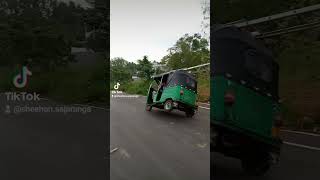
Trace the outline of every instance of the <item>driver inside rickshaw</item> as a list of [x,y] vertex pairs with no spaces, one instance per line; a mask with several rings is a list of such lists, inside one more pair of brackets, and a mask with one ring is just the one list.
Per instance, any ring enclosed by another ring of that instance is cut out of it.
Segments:
[[163,90],[166,85],[166,84],[167,83],[163,82],[159,84],[158,90],[159,92]]
[[156,100],[159,100],[160,99],[164,88],[167,84],[166,84],[168,77],[168,75],[164,75],[162,78],[161,82],[159,83],[157,96]]

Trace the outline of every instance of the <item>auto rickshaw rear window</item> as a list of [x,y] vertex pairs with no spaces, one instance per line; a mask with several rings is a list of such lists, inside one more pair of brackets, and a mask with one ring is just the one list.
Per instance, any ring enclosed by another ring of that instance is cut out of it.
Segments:
[[272,82],[273,78],[273,73],[272,62],[269,60],[267,56],[260,54],[257,51],[253,50],[248,50],[245,54],[245,61],[244,65],[246,69],[249,73],[250,74],[256,78],[264,81],[269,83]]
[[197,84],[195,80],[189,76],[185,74],[176,74],[173,78],[169,83],[169,85],[181,85],[189,89],[196,91],[197,87]]

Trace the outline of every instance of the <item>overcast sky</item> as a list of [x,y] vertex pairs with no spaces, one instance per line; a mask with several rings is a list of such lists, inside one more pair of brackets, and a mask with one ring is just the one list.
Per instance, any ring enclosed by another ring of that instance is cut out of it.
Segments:
[[201,6],[202,0],[111,0],[110,4],[111,17],[110,15],[111,39],[111,58],[118,57],[122,57],[127,60],[135,63],[137,59],[141,59],[145,55],[149,56],[150,60],[160,61],[163,56],[167,54],[167,49],[173,46],[176,41],[186,33],[192,34],[201,32],[201,22],[203,18]]

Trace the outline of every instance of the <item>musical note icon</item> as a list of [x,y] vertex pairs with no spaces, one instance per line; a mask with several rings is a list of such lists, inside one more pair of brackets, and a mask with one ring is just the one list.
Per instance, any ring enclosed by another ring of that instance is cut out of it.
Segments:
[[28,76],[31,76],[32,74],[32,72],[25,66],[23,66],[22,69],[22,71],[13,78],[13,85],[14,83],[15,87],[20,88],[22,88],[26,86],[28,81]]

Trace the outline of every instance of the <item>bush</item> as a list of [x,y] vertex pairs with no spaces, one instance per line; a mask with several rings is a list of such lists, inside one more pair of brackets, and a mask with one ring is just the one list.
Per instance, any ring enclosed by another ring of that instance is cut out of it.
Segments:
[[210,97],[210,76],[208,74],[210,73],[199,73],[198,78],[197,76],[198,86],[198,101],[203,102],[208,102]]
[[135,81],[129,82],[123,86],[123,91],[127,92],[125,93],[134,94],[143,95],[147,95],[148,90],[151,82],[150,80],[139,80]]

